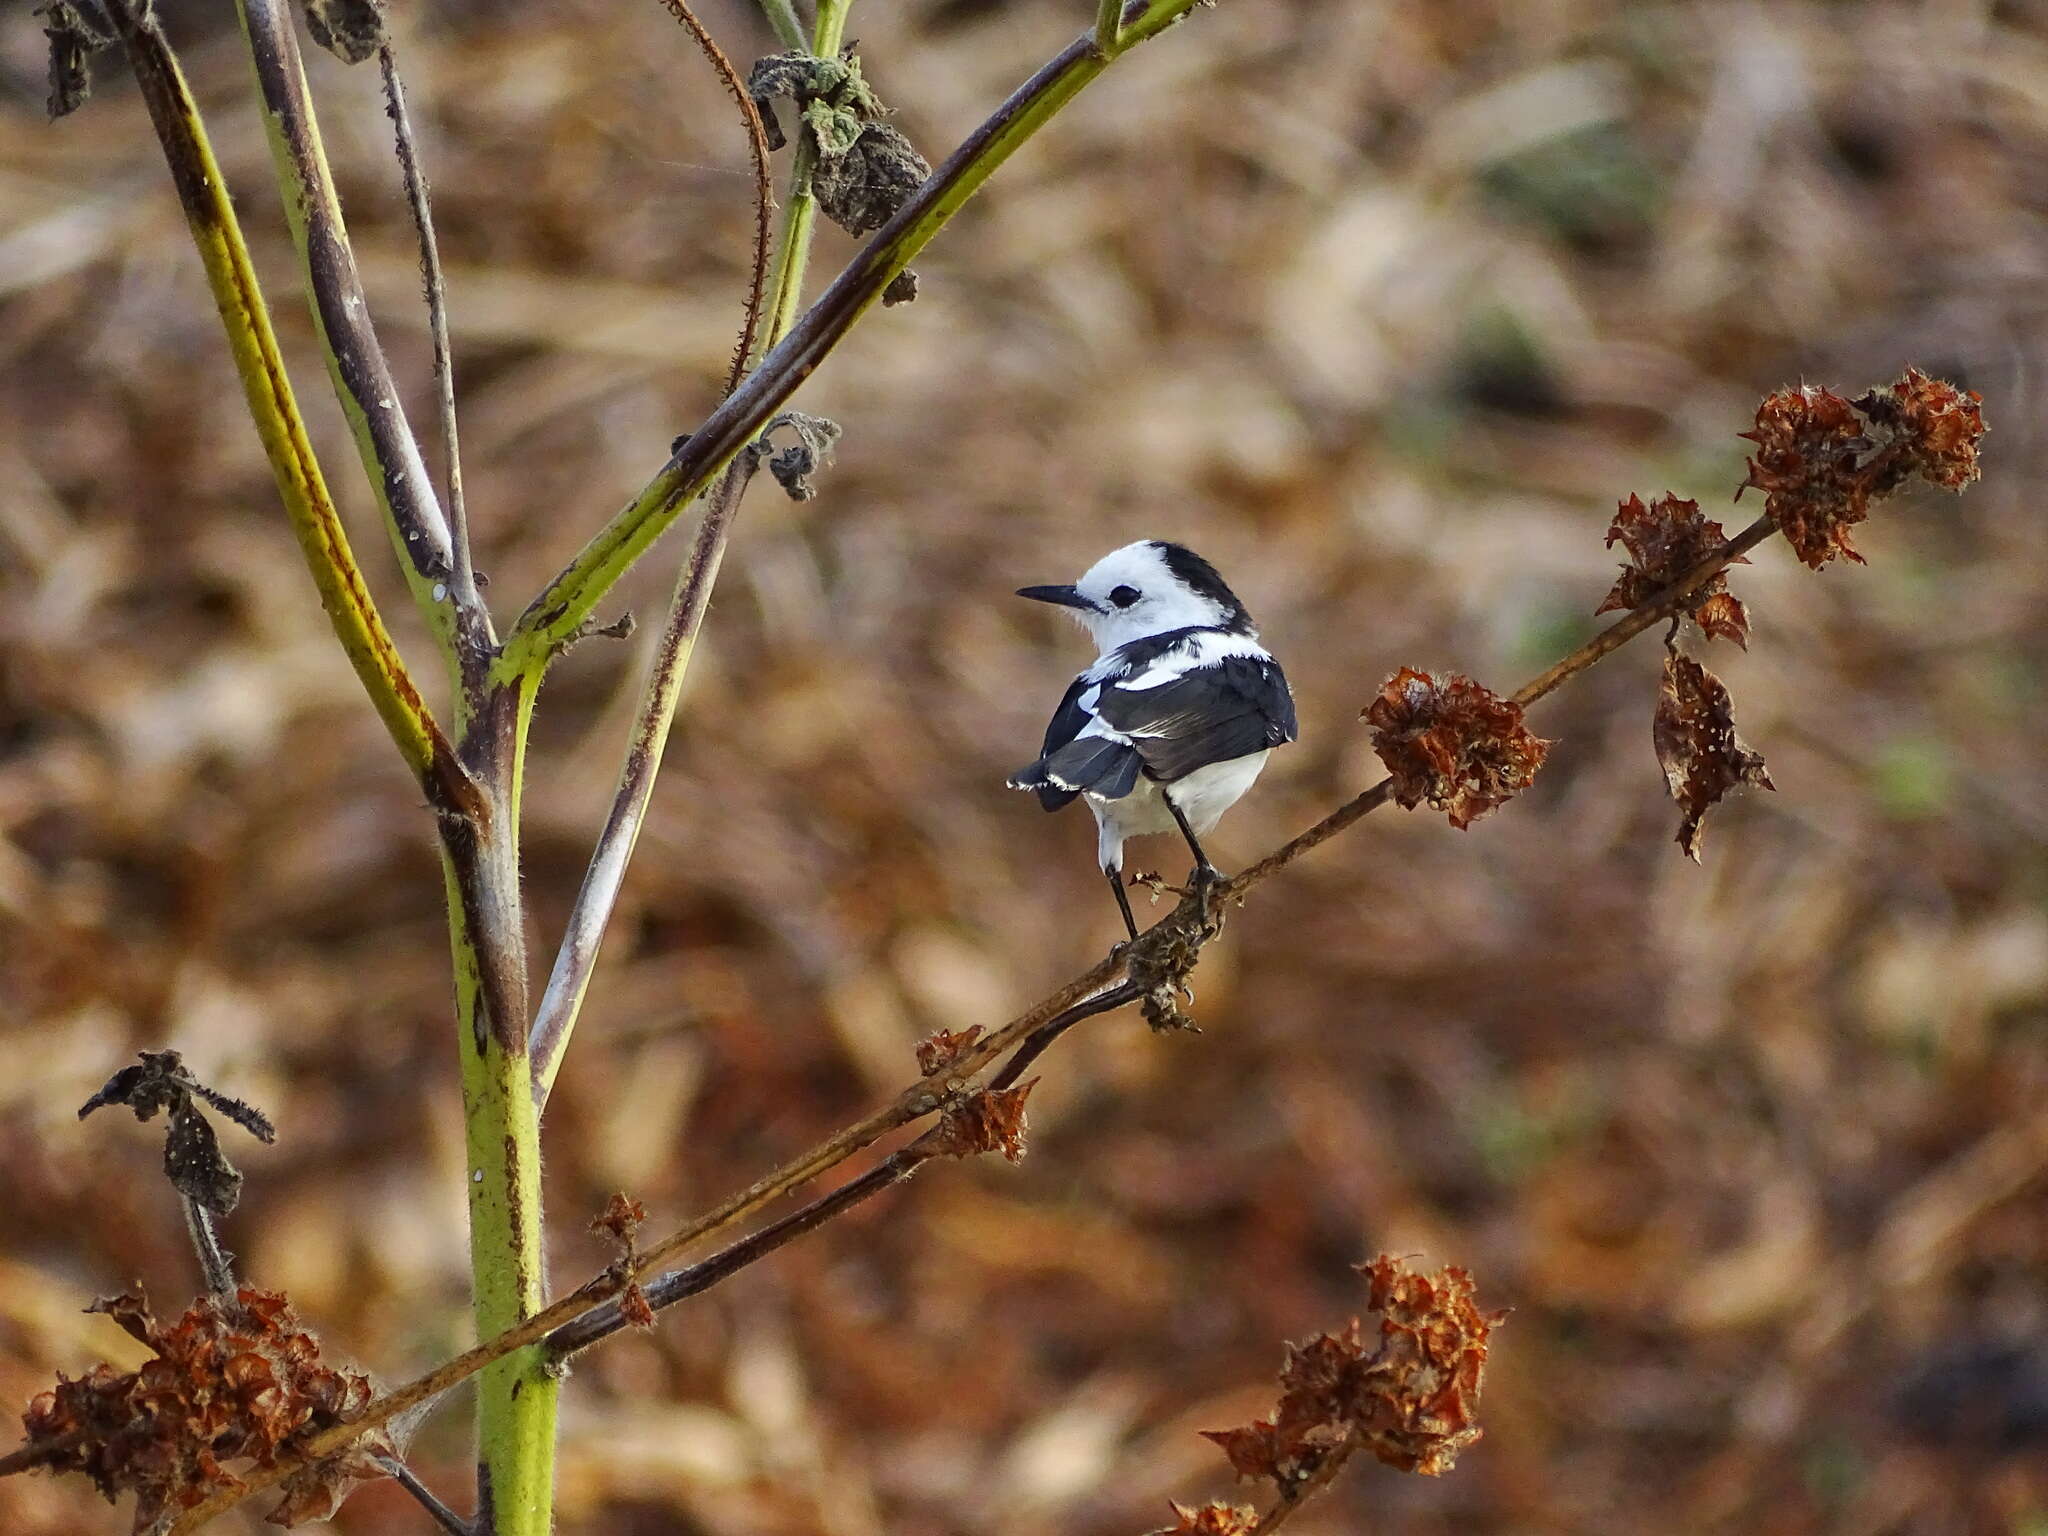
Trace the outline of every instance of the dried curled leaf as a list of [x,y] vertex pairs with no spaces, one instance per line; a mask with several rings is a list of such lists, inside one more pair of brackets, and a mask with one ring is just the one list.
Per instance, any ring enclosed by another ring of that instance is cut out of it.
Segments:
[[1522,707],[1497,696],[1468,677],[1452,673],[1441,685],[1428,673],[1404,667],[1391,677],[1362,716],[1374,727],[1373,746],[1393,778],[1395,799],[1406,809],[1426,801],[1447,813],[1452,825],[1462,830],[1530,785],[1552,743],[1534,736],[1524,727]]
[[1893,494],[1916,474],[1942,488],[1957,492],[1977,476],[1977,445],[1985,431],[1979,396],[1909,369],[1898,381],[1852,402],[1828,390],[1805,386],[1777,391],[1760,403],[1754,429],[1741,435],[1758,445],[1742,489],[1754,487],[1766,493],[1766,508],[1802,561],[1815,570],[1838,555],[1864,563],[1849,541],[1848,529],[1866,518],[1872,502]]
[[887,110],[864,80],[858,58],[847,50],[837,57],[818,57],[804,50],[771,54],[756,61],[749,74],[746,90],[758,109],[769,148],[777,151],[788,143],[774,106],[777,99],[787,99],[797,107],[800,119],[812,130],[814,146],[823,154],[842,153],[857,140],[862,124],[881,118]]
[[[931,174],[930,166],[900,131],[882,121],[889,112],[863,77],[860,62],[849,50],[836,58],[821,58],[795,51],[759,59],[750,74],[747,88],[759,111],[770,149],[780,148],[787,142],[774,105],[778,99],[790,100],[816,157],[811,188],[826,216],[857,236],[879,228]],[[915,296],[914,278],[906,291],[891,284],[897,303]]]
[[1312,1477],[1333,1453],[1354,1441],[1390,1466],[1431,1476],[1447,1473],[1462,1450],[1481,1436],[1476,1417],[1491,1330],[1505,1314],[1479,1312],[1470,1273],[1452,1266],[1427,1276],[1384,1254],[1359,1270],[1369,1278],[1368,1306],[1382,1317],[1371,1349],[1360,1321],[1290,1347],[1281,1374],[1282,1395],[1274,1410],[1246,1427],[1206,1434],[1223,1448],[1239,1476],[1272,1479],[1284,1496]]
[[[285,1296],[245,1287],[232,1298],[203,1296],[173,1325],[158,1323],[139,1294],[103,1299],[88,1310],[104,1313],[155,1354],[135,1373],[100,1364],[76,1381],[60,1375],[54,1388],[31,1399],[23,1415],[28,1446],[50,1446],[45,1462],[55,1470],[84,1472],[110,1501],[126,1490],[137,1494],[137,1532],[239,1480],[226,1464],[240,1458],[271,1466],[296,1436],[341,1424],[361,1413],[373,1397],[370,1382],[361,1372],[322,1365],[318,1338],[300,1327]],[[380,1431],[356,1442],[347,1453],[296,1473],[283,1515],[338,1504],[352,1482],[381,1472],[360,1470],[365,1457],[391,1449]]]
[[360,63],[376,52],[386,39],[384,0],[304,0],[304,10],[309,34],[318,45],[349,64]]
[[1034,1078],[1008,1089],[994,1089],[977,1092],[943,1115],[939,1124],[927,1133],[926,1146],[936,1155],[967,1157],[998,1150],[1010,1162],[1020,1161],[1024,1153],[1024,1135],[1027,1128],[1024,1102],[1039,1080]]
[[[1667,494],[1646,505],[1634,494],[1621,502],[1607,532],[1606,545],[1622,542],[1631,559],[1596,613],[1634,609],[1649,601],[1720,550],[1727,540],[1720,523],[1702,516],[1698,502]],[[1725,571],[1717,573],[1688,597],[1684,609],[1709,637],[1726,637],[1746,649],[1749,621],[1743,604],[1729,593]],[[1733,563],[1749,563],[1744,556]]]
[[975,1045],[982,1033],[981,1026],[971,1026],[963,1031],[940,1030],[915,1046],[915,1054],[922,1075],[928,1077],[934,1076],[946,1070]]
[[885,288],[881,297],[882,305],[886,308],[914,302],[919,294],[919,278],[914,270],[906,268],[895,276]]
[[1178,1520],[1174,1526],[1153,1532],[1149,1536],[1248,1536],[1256,1530],[1258,1522],[1257,1512],[1248,1506],[1224,1504],[1218,1500],[1197,1507],[1184,1506],[1176,1502],[1171,1505]]
[[1653,725],[1654,746],[1671,795],[1684,816],[1676,839],[1687,856],[1698,862],[1703,819],[1707,811],[1731,790],[1746,784],[1774,790],[1761,755],[1748,748],[1735,733],[1729,695],[1719,678],[1687,656],[1671,651],[1666,658]]
[[821,212],[856,237],[874,231],[887,222],[931,174],[931,166],[900,131],[887,123],[870,123],[843,153],[821,157],[812,182]]
[[275,1130],[268,1118],[254,1107],[209,1088],[183,1066],[180,1052],[139,1052],[139,1063],[117,1071],[77,1112],[81,1119],[102,1107],[119,1104],[131,1108],[138,1121],[147,1122],[161,1111],[169,1111],[164,1160],[166,1175],[179,1193],[217,1216],[229,1214],[238,1201],[242,1178],[221,1150],[216,1132],[198,1105],[203,1102],[266,1143],[275,1141]]
[[48,42],[48,116],[53,120],[74,112],[90,95],[90,56],[114,40],[112,27],[91,0],[53,0],[35,11],[44,19],[44,32]]
[[[789,410],[771,419],[748,451],[757,466],[764,463],[791,501],[810,501],[817,493],[811,477],[832,462],[834,450],[843,429],[831,419]],[[787,428],[795,440],[778,451],[772,442],[773,434]]]
[[595,1234],[606,1237],[622,1247],[630,1247],[634,1243],[637,1231],[646,1219],[644,1204],[618,1190],[608,1197],[605,1207],[590,1223],[590,1230]]

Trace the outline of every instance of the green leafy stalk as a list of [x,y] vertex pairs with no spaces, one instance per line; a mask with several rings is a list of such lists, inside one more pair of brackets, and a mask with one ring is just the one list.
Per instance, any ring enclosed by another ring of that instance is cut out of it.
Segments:
[[[458,572],[451,533],[374,331],[325,153],[291,21],[282,0],[236,0],[252,58],[287,221],[305,270],[309,301],[335,390],[413,597],[460,682],[459,661],[468,659],[472,677],[479,677],[490,642],[488,615],[466,570]],[[464,710],[476,706],[473,695],[462,700]],[[468,630],[459,645],[457,627]]]
[[[506,1042],[490,1026],[481,947],[462,896],[465,877],[453,858],[444,858],[456,981],[467,1158],[473,1313],[478,1338],[493,1338],[545,1308],[547,1300],[541,1201],[538,1109],[530,1089],[531,1070],[523,1042]],[[497,1359],[480,1374],[478,1402],[479,1495],[493,1536],[544,1536],[552,1529],[553,1475],[558,1382],[543,1369],[540,1353],[528,1348]]]
[[380,616],[325,482],[287,376],[270,318],[239,223],[194,99],[152,11],[118,0],[107,9],[121,37],[164,152],[244,387],[247,404],[271,466],[291,527],[341,646],[408,766],[431,785],[438,779],[451,796],[459,795],[463,776]]
[[[459,557],[372,326],[284,0],[238,0],[291,230],[305,268],[308,295],[337,395],[386,521],[407,583],[447,657],[456,687],[461,756],[473,774],[474,798],[460,805],[435,801],[447,886],[468,1156],[473,1310],[479,1337],[498,1335],[547,1305],[537,1120],[530,1087],[523,911],[519,879],[519,802],[526,734],[537,678],[523,677],[499,688],[485,682],[496,641],[467,560]],[[545,1536],[551,1528],[557,1389],[532,1356],[512,1353],[485,1372],[478,1392],[479,1484],[491,1536]],[[409,137],[387,53],[394,121],[403,147]],[[432,239],[423,195],[415,191],[415,209],[429,253]],[[417,170],[401,150],[410,180]]]
[[1107,53],[1112,53],[1118,49],[1123,35],[1122,16],[1127,0],[1098,0],[1098,8],[1095,35],[1097,47]]
[[1040,70],[966,141],[864,248],[743,384],[716,409],[634,501],[614,516],[522,614],[497,663],[499,677],[540,671],[618,579],[761,430],[899,274],[1003,163],[1113,61],[1188,14],[1202,0],[1151,0],[1124,28],[1114,51],[1099,49],[1092,29]]
[[[769,282],[768,325],[762,337],[762,353],[788,334],[800,313],[806,269],[815,231],[818,207],[811,183],[818,155],[809,134],[798,132],[793,146],[790,190],[785,203],[785,217]],[[822,58],[836,55],[842,45],[850,0],[820,0],[815,33],[809,45],[811,53]],[[763,0],[763,4],[773,18],[773,0]],[[800,36],[795,47],[805,46]]]

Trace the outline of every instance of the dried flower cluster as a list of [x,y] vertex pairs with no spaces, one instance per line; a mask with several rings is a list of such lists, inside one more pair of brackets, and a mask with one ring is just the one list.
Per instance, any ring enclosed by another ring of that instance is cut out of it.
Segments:
[[1839,554],[1862,564],[1848,537],[1849,528],[1866,518],[1872,501],[1891,495],[1916,474],[1938,487],[1958,492],[1978,475],[1977,446],[1985,431],[1979,396],[1909,368],[1897,382],[1851,401],[1828,390],[1807,386],[1780,390],[1761,402],[1753,431],[1741,435],[1757,444],[1744,486],[1765,491],[1767,511],[1805,564],[1817,569]]
[[1297,1492],[1332,1456],[1357,1445],[1390,1466],[1435,1477],[1450,1470],[1460,1452],[1480,1437],[1476,1414],[1491,1330],[1505,1315],[1480,1312],[1469,1273],[1454,1266],[1423,1276],[1402,1260],[1382,1255],[1360,1269],[1369,1279],[1368,1307],[1381,1315],[1377,1342],[1368,1349],[1360,1322],[1290,1347],[1281,1375],[1282,1394],[1276,1409],[1248,1426],[1207,1434],[1222,1447],[1240,1477],[1271,1479],[1285,1497]]
[[[93,1304],[156,1354],[136,1372],[121,1372],[104,1363],[31,1399],[24,1416],[28,1449],[49,1448],[38,1460],[60,1471],[84,1471],[110,1501],[126,1490],[137,1494],[136,1531],[147,1531],[164,1516],[198,1503],[215,1487],[237,1483],[226,1463],[240,1458],[271,1466],[295,1435],[347,1422],[371,1401],[371,1382],[360,1372],[322,1365],[316,1336],[300,1328],[285,1296],[244,1287],[233,1299],[201,1296],[174,1325],[159,1324],[140,1295],[123,1295]],[[349,1459],[310,1466],[287,1483],[285,1503],[271,1517],[276,1524],[326,1516],[358,1478],[376,1474],[368,1459],[390,1447],[381,1435],[365,1436]]]
[[1197,1507],[1188,1507],[1176,1503],[1172,1506],[1177,1519],[1174,1526],[1153,1532],[1150,1536],[1251,1536],[1258,1528],[1257,1512],[1248,1506],[1224,1504],[1218,1500]]
[[[1634,609],[1651,600],[1722,549],[1727,541],[1721,524],[1702,515],[1698,502],[1667,494],[1646,505],[1633,493],[1620,504],[1606,536],[1607,546],[1622,542],[1631,559],[1596,613]],[[1725,570],[1715,574],[1689,596],[1683,609],[1709,637],[1725,637],[1746,649],[1749,625],[1745,606],[1728,591]],[[1732,563],[1749,563],[1743,556]]]
[[1463,829],[1531,784],[1551,744],[1526,730],[1521,707],[1496,695],[1468,677],[1452,673],[1441,685],[1429,674],[1405,666],[1393,675],[1362,715],[1373,727],[1373,746],[1393,778],[1395,799],[1410,810],[1425,800],[1446,812],[1453,826]]

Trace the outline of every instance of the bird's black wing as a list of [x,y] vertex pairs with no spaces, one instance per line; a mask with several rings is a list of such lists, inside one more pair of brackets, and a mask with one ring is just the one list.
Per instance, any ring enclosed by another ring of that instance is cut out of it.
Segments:
[[1297,722],[1291,694],[1279,665],[1268,657],[1231,656],[1192,670],[1174,681],[1153,688],[1131,689],[1105,684],[1093,712],[1113,728],[1132,739],[1150,777],[1169,783],[1207,765],[1247,756],[1297,739]]
[[1041,751],[1042,758],[1073,741],[1087,725],[1091,717],[1079,702],[1081,696],[1091,685],[1085,673],[1075,677],[1057,707],[1048,725]]

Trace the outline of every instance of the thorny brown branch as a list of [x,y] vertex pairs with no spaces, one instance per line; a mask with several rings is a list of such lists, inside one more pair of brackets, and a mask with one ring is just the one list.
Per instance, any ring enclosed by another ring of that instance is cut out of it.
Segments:
[[[644,1281],[677,1253],[734,1227],[819,1174],[847,1160],[894,1131],[964,1100],[981,1072],[1015,1047],[1031,1050],[1033,1037],[1055,1038],[1080,1018],[1103,1012],[1108,995],[1134,1001],[1136,988],[1110,985],[1138,958],[1176,940],[1198,944],[1203,927],[1198,898],[1191,894],[1157,924],[965,1050],[938,1077],[919,1079],[877,1109],[641,1251],[630,1278]],[[507,1330],[375,1400],[359,1417],[306,1439],[295,1457],[245,1472],[241,1486],[216,1492],[184,1514],[166,1535],[181,1536],[311,1462],[337,1453],[355,1437],[433,1399],[515,1350],[538,1343],[609,1303],[620,1283],[607,1273]],[[1572,652],[1513,695],[1518,702],[1539,699],[1678,610],[1693,591],[1776,530],[1767,520],[1750,526],[1661,593]],[[1392,780],[1383,780],[1339,807],[1281,847],[1210,890],[1210,905],[1244,897],[1253,887],[1389,801]],[[751,1261],[781,1245],[776,1240],[755,1251],[735,1245]],[[884,1175],[866,1194],[900,1181]],[[783,1241],[818,1222],[782,1232]],[[1015,1079],[1006,1066],[996,1081]]]
[[774,205],[768,143],[759,111],[734,65],[684,0],[661,0],[664,5],[691,34],[737,104],[747,133],[755,180],[756,212],[755,244],[743,325],[728,375],[725,392],[729,396],[742,380],[757,338],[772,253],[772,212]]

